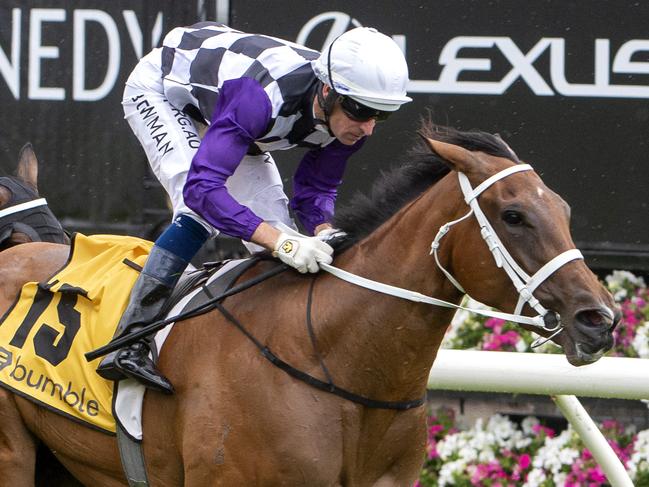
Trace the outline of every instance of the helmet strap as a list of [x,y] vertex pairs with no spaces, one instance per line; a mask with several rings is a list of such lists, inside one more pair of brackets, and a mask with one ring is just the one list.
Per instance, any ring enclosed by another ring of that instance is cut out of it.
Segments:
[[324,114],[324,120],[316,119],[317,122],[321,122],[327,127],[329,134],[333,137],[335,137],[331,129],[329,120],[334,107],[334,105],[339,95],[332,87],[326,97],[323,93],[324,89],[324,83],[320,82],[319,83],[316,89],[317,102]]

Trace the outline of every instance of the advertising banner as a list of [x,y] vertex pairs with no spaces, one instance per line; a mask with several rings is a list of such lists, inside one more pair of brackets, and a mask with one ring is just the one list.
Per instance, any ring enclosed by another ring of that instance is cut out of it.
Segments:
[[4,175],[13,171],[20,147],[28,141],[32,142],[40,163],[39,190],[47,198],[51,208],[68,229],[115,231],[138,230],[127,223],[141,222],[148,207],[164,207],[162,190],[145,191],[143,181],[148,167],[144,154],[123,117],[121,103],[125,80],[139,59],[159,43],[166,32],[175,26],[197,22],[196,1],[178,2],[167,0],[152,2],[81,0],[76,1],[27,0],[0,3],[0,102],[2,109],[0,120],[0,168]]
[[[120,102],[125,80],[133,67],[172,27],[225,16],[232,27],[296,41],[316,49],[354,25],[372,26],[393,37],[405,52],[410,71],[409,94],[414,100],[379,127],[360,153],[351,160],[338,202],[344,204],[355,190],[367,190],[378,172],[399,162],[413,143],[422,116],[463,130],[478,129],[500,134],[525,162],[532,164],[550,187],[563,196],[572,208],[573,235],[592,267],[649,270],[649,164],[647,141],[649,111],[649,41],[644,20],[649,17],[649,3],[598,0],[579,2],[502,0],[494,3],[469,0],[346,2],[340,0],[260,3],[256,0],[152,2],[81,0],[74,1],[26,0],[17,4],[0,3],[0,101],[4,110],[0,122],[0,170],[11,172],[21,145],[31,140],[41,163],[39,189],[68,227],[139,234],[143,224],[165,215],[164,195],[156,183],[147,184],[147,167],[143,152],[124,119]],[[274,154],[287,186],[301,153],[295,150]]]
[[291,7],[260,8],[257,2],[249,0],[230,0],[230,22],[234,28],[291,39],[321,51],[327,41],[357,25],[372,26],[393,37],[406,53],[410,71],[409,95],[415,98],[375,132],[349,168],[341,193],[342,203],[356,188],[366,189],[377,172],[398,160],[411,145],[420,118],[429,112],[435,122],[464,130],[479,129],[500,134],[524,161],[531,163],[550,187],[563,196],[572,207],[573,235],[593,266],[624,266],[649,270],[649,157],[647,129],[649,120],[649,38],[644,20],[649,17],[649,4],[598,0],[590,2],[533,1],[524,3],[514,0],[483,2],[473,0],[391,1],[364,3],[303,1],[291,3]]

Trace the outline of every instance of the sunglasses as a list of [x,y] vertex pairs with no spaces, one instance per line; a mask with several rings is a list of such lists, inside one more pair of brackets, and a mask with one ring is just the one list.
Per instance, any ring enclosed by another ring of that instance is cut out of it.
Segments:
[[340,96],[339,101],[342,109],[346,116],[352,120],[359,122],[365,122],[373,119],[379,122],[386,120],[392,112],[378,110],[359,103],[347,96]]

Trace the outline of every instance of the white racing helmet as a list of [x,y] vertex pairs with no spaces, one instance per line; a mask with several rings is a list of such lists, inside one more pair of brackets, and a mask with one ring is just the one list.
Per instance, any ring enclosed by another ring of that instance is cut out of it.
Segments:
[[412,101],[406,94],[408,78],[408,68],[403,53],[392,39],[373,28],[359,27],[346,32],[335,39],[324,49],[318,59],[312,62],[314,71],[319,79],[333,88],[336,93],[346,96],[365,106],[381,111],[390,112],[398,110],[402,104]]

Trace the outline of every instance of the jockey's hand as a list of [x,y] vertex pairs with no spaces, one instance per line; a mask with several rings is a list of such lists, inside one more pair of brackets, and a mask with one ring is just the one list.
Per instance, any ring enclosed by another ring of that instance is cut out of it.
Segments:
[[321,241],[316,237],[308,237],[301,235],[289,235],[285,233],[281,233],[274,247],[273,256],[277,257],[286,264],[296,269],[301,273],[309,272],[314,273],[319,270],[319,263],[331,264],[333,251],[332,247]]

